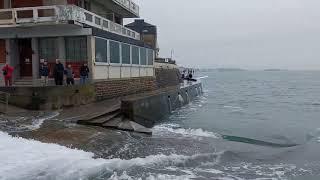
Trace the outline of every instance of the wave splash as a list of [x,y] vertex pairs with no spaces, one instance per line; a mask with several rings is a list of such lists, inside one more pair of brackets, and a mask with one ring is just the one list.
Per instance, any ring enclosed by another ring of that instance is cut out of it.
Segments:
[[48,120],[52,119],[58,116],[60,112],[32,112],[28,114],[22,113],[17,115],[11,116],[6,116],[4,115],[0,116],[0,129],[7,132],[13,132],[32,131],[40,128],[45,121]]
[[49,179],[90,179],[100,177],[108,177],[112,176],[113,172],[117,170],[124,170],[136,166],[141,167],[160,166],[164,167],[169,166],[179,166],[183,167],[191,165],[202,159],[219,159],[220,153],[204,154],[199,154],[191,156],[173,154],[169,155],[165,155],[161,154],[148,156],[143,158],[136,158],[128,160],[116,159],[94,159],[94,154],[80,150],[74,149],[70,149],[66,147],[55,144],[48,144],[32,140],[29,140],[17,137],[13,137],[0,131],[0,179],[8,179],[12,180],[25,179],[38,179],[42,180]]
[[185,137],[204,137],[213,138],[217,138],[217,139],[221,137],[219,134],[201,129],[202,128],[197,129],[193,129],[189,128],[188,129],[180,128],[179,125],[173,124],[162,124],[164,125],[159,125],[154,127],[153,130],[153,134],[156,135],[163,136],[173,134],[179,135]]

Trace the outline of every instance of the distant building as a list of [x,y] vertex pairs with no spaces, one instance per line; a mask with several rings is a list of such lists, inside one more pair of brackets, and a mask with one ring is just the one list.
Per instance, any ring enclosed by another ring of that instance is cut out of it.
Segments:
[[[19,0],[0,0],[0,67],[5,63],[8,63],[15,67],[15,80],[28,79],[36,83],[39,78],[39,66],[43,61],[47,61],[52,72],[56,58],[60,60],[66,65],[71,64],[76,71],[76,77],[79,77],[78,69],[84,63],[88,63],[91,70],[91,79],[96,80],[154,76],[154,61],[156,45],[156,39],[150,40],[146,31],[123,26],[123,18],[135,18],[139,17],[139,6],[131,0]],[[151,28],[147,30],[154,32],[156,38],[156,31]],[[139,34],[143,34],[142,38]]]
[[131,23],[126,25],[126,27],[139,33],[140,35],[141,40],[146,44],[149,45],[158,52],[159,51],[157,39],[157,27],[154,25],[147,23],[142,19],[138,19]]

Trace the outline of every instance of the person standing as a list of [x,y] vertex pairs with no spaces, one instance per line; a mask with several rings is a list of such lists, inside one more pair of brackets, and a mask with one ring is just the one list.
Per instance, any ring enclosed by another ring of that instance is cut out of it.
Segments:
[[48,84],[48,78],[49,74],[50,70],[49,72],[49,66],[48,68],[47,62],[43,62],[43,64],[41,64],[40,69],[40,73],[41,79],[43,83],[44,86],[47,86]]
[[71,65],[69,64],[66,69],[65,72],[66,77],[66,81],[67,85],[74,85],[74,73]]
[[86,84],[86,82],[89,76],[89,72],[90,72],[88,67],[86,63],[84,64],[80,67],[80,83],[81,85]]
[[5,64],[5,65],[2,69],[5,82],[5,86],[12,86],[12,77],[14,69],[14,68],[9,65],[10,64]]
[[55,84],[58,85],[63,85],[64,70],[64,66],[63,65],[60,61],[61,60],[56,60],[56,66],[55,64],[53,75],[55,80]]

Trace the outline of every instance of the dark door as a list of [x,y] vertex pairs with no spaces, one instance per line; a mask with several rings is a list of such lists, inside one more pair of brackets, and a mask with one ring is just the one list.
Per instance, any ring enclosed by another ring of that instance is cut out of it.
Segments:
[[20,75],[23,77],[31,77],[32,75],[32,48],[31,39],[20,39],[19,41],[19,45],[20,63]]

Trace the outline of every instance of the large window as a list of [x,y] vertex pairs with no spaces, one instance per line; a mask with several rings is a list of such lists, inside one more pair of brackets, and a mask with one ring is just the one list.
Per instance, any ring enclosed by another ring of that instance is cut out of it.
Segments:
[[66,59],[69,61],[80,61],[87,60],[87,41],[86,37],[67,37],[66,39],[65,37],[66,47]]
[[145,48],[140,48],[140,57],[141,63],[139,64],[143,65],[147,65],[147,61],[146,50]]
[[58,55],[57,43],[57,39],[55,38],[40,38],[39,41],[39,55],[40,59],[44,59],[46,61],[55,60],[59,58]]
[[107,40],[106,40],[99,38],[95,38],[95,49],[96,62],[108,62],[107,55]]
[[139,48],[135,46],[132,46],[132,64],[140,65],[139,64]]
[[146,64],[151,65],[153,65],[154,57],[153,51],[154,52],[153,50],[149,49],[148,52],[148,63]]
[[110,62],[113,63],[120,63],[120,45],[119,43],[114,41],[111,41],[109,42],[110,46]]
[[122,63],[125,64],[130,64],[130,45],[126,44],[122,44]]

